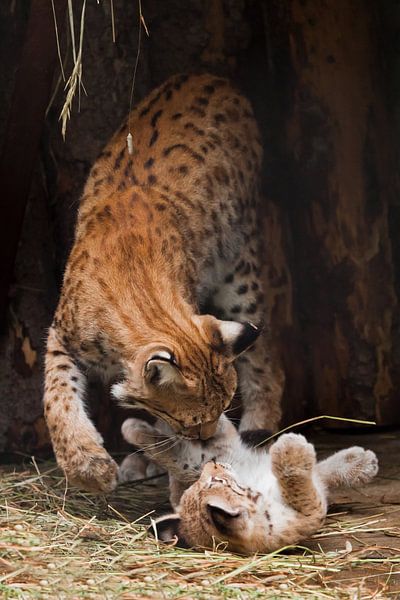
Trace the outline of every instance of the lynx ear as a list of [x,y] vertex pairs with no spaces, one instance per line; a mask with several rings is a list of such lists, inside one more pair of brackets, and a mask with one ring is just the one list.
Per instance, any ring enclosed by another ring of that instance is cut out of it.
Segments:
[[231,506],[225,499],[217,495],[215,498],[208,499],[207,504],[207,511],[216,529],[222,534],[226,534],[234,529],[237,523],[237,519],[241,516],[242,512],[240,508]]
[[181,377],[178,365],[174,356],[171,352],[165,350],[161,350],[156,352],[149,358],[145,364],[144,373],[144,377],[147,383],[156,386],[170,385],[181,380]]
[[185,539],[180,534],[180,529],[181,517],[176,513],[171,514],[160,517],[152,522],[151,532],[160,540],[167,543],[175,543],[178,547],[185,548],[189,548],[189,547]]
[[254,344],[262,330],[250,322],[242,323],[231,321],[218,321],[218,325],[224,346],[229,348],[232,354],[236,357],[242,353]]

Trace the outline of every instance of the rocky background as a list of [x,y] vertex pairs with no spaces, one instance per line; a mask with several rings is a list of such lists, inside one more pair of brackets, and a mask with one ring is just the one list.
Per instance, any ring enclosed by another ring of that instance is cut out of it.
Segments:
[[[378,3],[347,0],[141,0],[149,35],[143,34],[140,60],[135,88],[135,102],[172,73],[208,70],[231,77],[252,100],[265,140],[263,235],[265,240],[265,273],[274,353],[286,376],[284,402],[286,423],[321,414],[376,420],[381,425],[399,424],[400,334],[399,306],[400,288],[400,218],[398,173],[398,150],[400,82],[400,11],[395,0]],[[80,192],[92,162],[129,109],[130,88],[137,49],[138,21],[137,2],[113,0],[116,38],[113,44],[109,0],[87,0],[83,57],[83,80],[87,94],[75,101],[64,142],[59,119],[65,96],[58,62],[55,71],[21,235],[6,318],[0,340],[0,451],[23,453],[48,451],[48,438],[41,407],[43,350],[71,241]],[[22,48],[32,9],[45,0],[10,0],[0,3],[0,139],[5,138]],[[121,442],[118,430],[121,414],[95,382],[91,394],[92,410],[110,446],[119,447]],[[58,22],[62,58],[67,76],[71,73],[71,42],[63,9]],[[29,103],[36,89],[22,90],[24,102]],[[78,25],[81,0],[74,0],[75,20]],[[1,213],[0,228],[8,229],[7,214]],[[54,36],[54,28],[47,26],[42,39]]]

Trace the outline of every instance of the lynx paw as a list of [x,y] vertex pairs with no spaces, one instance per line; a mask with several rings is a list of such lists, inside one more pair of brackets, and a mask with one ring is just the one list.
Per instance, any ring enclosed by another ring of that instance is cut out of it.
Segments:
[[378,460],[374,452],[370,450],[366,450],[361,447],[355,446],[341,451],[342,466],[347,484],[351,486],[355,486],[365,484],[372,480],[374,476],[378,473]]
[[312,470],[316,463],[316,457],[315,450],[312,444],[308,443],[304,436],[300,434],[288,433],[290,434],[284,434],[271,446],[270,450],[271,464],[274,474],[279,477],[290,477],[302,475]]
[[105,450],[101,448],[95,452],[86,452],[80,447],[80,451],[74,455],[72,459],[68,461],[60,460],[60,465],[64,471],[69,483],[86,490],[99,493],[108,493],[114,490],[117,484],[118,466]]

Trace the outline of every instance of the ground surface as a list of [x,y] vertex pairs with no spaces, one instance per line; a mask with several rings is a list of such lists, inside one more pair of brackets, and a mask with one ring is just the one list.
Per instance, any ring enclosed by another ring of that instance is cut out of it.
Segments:
[[218,549],[214,552],[196,552],[159,546],[140,523],[148,522],[149,517],[133,522],[157,506],[160,511],[167,508],[165,481],[160,480],[156,487],[145,484],[123,486],[110,498],[99,498],[65,489],[65,481],[53,464],[30,462],[24,467],[0,466],[0,598],[120,598],[124,600],[145,598],[244,599],[262,598],[315,599],[341,599],[400,598],[400,431],[370,435],[317,432],[312,437],[322,454],[355,444],[375,449],[380,461],[380,474],[374,483],[361,489],[336,493],[330,516],[323,530],[297,548],[264,556],[240,557]]

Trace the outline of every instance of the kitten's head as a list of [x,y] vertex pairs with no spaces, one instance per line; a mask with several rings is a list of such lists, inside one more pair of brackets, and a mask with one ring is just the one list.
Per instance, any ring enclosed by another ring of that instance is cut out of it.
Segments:
[[124,381],[113,386],[113,394],[126,405],[137,405],[167,422],[175,432],[194,439],[207,439],[215,433],[218,418],[231,402],[237,386],[237,376],[233,363],[235,358],[255,342],[261,330],[249,323],[240,323],[229,321],[220,321],[210,315],[193,317],[185,327],[177,328],[168,335],[163,335],[160,341],[144,344],[131,361],[126,361]]
[[184,492],[176,513],[159,518],[156,522],[157,536],[163,541],[177,541],[179,546],[212,548],[220,543],[227,542],[229,550],[246,554],[254,552],[268,550],[269,539],[272,547],[272,526],[268,512],[265,508],[265,500],[262,495],[240,485],[234,472],[229,466],[210,462],[204,466],[200,479]]

